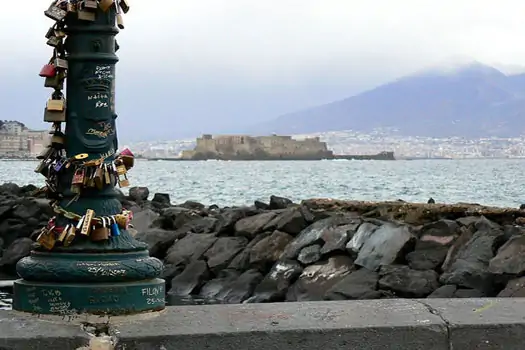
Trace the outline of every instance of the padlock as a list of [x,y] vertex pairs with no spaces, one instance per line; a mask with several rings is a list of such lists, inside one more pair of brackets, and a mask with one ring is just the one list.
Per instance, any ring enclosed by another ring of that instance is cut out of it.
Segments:
[[53,97],[49,99],[46,105],[46,109],[53,112],[61,112],[65,110],[65,100],[63,97],[53,96]]
[[95,212],[91,209],[87,209],[86,213],[84,216],[81,228],[80,229],[80,234],[85,236],[89,236],[91,232],[93,226],[92,222],[95,216]]
[[127,229],[130,223],[129,216],[121,214],[118,214],[114,216],[117,224],[121,229]]
[[45,35],[45,38],[48,39],[52,37],[53,36],[55,36],[55,31],[57,27],[57,24],[54,25],[48,29],[48,30]]
[[100,217],[101,223],[101,225],[93,230],[90,235],[90,239],[93,241],[99,241],[108,240],[110,235],[110,231],[108,227],[108,223],[106,218],[102,217],[101,219]]
[[66,59],[58,57],[56,57],[54,61],[54,65],[57,69],[61,69],[66,70],[68,69],[68,62]]
[[65,136],[63,133],[59,132],[56,132],[51,138],[51,144],[53,148],[58,149],[62,149],[64,148],[65,140]]
[[73,2],[69,1],[67,4],[67,12],[69,13],[73,13],[77,12],[77,4]]
[[45,16],[58,22],[59,22],[66,18],[67,12],[56,5],[56,0],[55,1],[54,0],[46,11],[44,11]]
[[127,0],[120,0],[118,4],[118,8],[119,6],[122,10],[124,14],[127,14],[130,8],[129,4]]
[[100,0],[99,5],[102,11],[106,12],[112,6],[114,2],[114,0]]
[[101,164],[95,171],[94,180],[95,186],[100,190],[103,188],[104,184],[104,164]]
[[59,71],[54,77],[46,77],[44,84],[44,87],[56,89],[54,90],[62,90],[65,78],[65,74],[63,71]]
[[76,236],[76,229],[74,225],[71,225],[63,242],[63,245],[67,247],[68,246],[73,242]]
[[83,168],[78,168],[80,169],[76,169],[72,179],[72,185],[83,185],[85,176],[85,172]]
[[37,242],[43,247],[49,250],[52,250],[56,243],[56,240],[55,235],[53,231],[55,227],[52,227],[48,229],[44,228],[41,233],[37,238]]
[[119,29],[125,29],[123,17],[121,12],[122,12],[121,8],[122,7],[118,6],[116,8],[116,23]]
[[96,0],[83,0],[81,3],[81,8],[86,10],[95,11],[98,9],[98,1]]
[[47,40],[46,44],[52,47],[56,47],[54,48],[61,46],[63,41],[62,39],[57,37],[53,34],[53,36],[52,36]]
[[50,60],[49,63],[43,66],[39,74],[40,77],[48,78],[52,78],[56,76],[57,73],[56,68],[53,62],[53,60]]
[[114,236],[120,236],[121,233],[117,223],[114,217],[112,217],[110,218],[111,222],[111,227],[110,225],[111,231],[111,235]]

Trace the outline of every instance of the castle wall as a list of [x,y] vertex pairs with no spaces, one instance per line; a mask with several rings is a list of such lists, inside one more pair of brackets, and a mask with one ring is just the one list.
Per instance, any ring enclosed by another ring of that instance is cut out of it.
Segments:
[[230,157],[263,154],[276,157],[292,157],[294,156],[305,157],[317,155],[331,155],[332,151],[329,151],[325,142],[320,142],[318,137],[301,140],[296,140],[289,136],[281,136],[275,135],[269,136],[253,137],[246,135],[224,135],[213,137],[210,135],[204,135],[197,139],[196,146],[193,153],[187,152],[182,153],[184,158],[190,158],[196,154],[202,154],[219,156],[224,157]]

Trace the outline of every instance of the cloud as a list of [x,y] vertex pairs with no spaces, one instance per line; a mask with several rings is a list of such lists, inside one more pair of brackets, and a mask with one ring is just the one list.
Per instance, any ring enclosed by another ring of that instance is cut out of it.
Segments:
[[[193,121],[201,121],[192,128],[202,128],[202,121],[214,121],[217,117],[233,123],[246,118],[247,110],[256,119],[269,118],[301,108],[338,99],[438,62],[454,55],[468,56],[483,62],[517,65],[525,63],[525,47],[522,43],[525,33],[525,2],[518,0],[495,1],[491,0],[432,1],[422,0],[273,0],[257,1],[235,0],[163,0],[145,1],[134,0],[129,14],[125,16],[126,28],[118,37],[120,46],[117,78],[119,89],[116,96],[125,96],[126,100],[118,100],[117,107],[135,111],[135,106],[126,105],[140,97],[147,100],[154,115],[151,120],[165,120],[173,115],[172,111],[177,109],[179,117],[191,115]],[[18,3],[7,1],[0,13],[2,28],[0,35],[4,53],[0,58],[3,65],[25,79],[30,79],[51,54],[43,35],[52,22],[42,14],[49,2],[38,0],[25,0],[22,13]],[[182,128],[192,123],[184,121]]]

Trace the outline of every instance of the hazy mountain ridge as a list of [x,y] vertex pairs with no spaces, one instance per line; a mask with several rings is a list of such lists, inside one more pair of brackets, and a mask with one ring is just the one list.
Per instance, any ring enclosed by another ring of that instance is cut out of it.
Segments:
[[525,74],[506,75],[496,68],[476,62],[445,70],[431,69],[416,73],[340,101],[284,115],[270,122],[258,126],[258,132],[263,133],[273,132],[286,134],[319,132],[350,129],[365,132],[369,132],[376,128],[387,127],[398,129],[401,134],[437,137],[462,136],[466,137],[501,136],[511,137],[525,133]]

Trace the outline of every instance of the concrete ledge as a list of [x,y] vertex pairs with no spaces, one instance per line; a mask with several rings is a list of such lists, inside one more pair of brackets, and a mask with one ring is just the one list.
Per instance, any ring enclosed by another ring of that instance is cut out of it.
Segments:
[[[155,317],[144,318],[115,318],[103,319],[103,326],[116,342],[115,349],[130,350],[178,350],[182,349],[201,350],[297,350],[317,348],[324,350],[383,350],[387,349],[420,350],[451,350],[463,349],[492,350],[521,350],[525,348],[525,299],[517,298],[502,299],[469,299],[381,300],[330,302],[218,305],[169,307]],[[69,319],[49,320],[10,311],[0,312],[0,350],[49,349],[74,349],[88,345],[91,335],[83,327]]]

